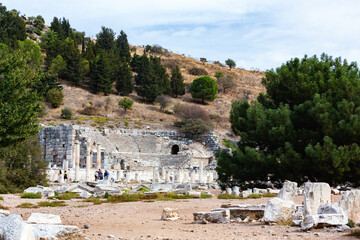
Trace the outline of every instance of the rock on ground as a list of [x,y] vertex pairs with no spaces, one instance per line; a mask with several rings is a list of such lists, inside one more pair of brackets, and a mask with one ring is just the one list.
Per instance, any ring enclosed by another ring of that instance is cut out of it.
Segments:
[[286,201],[282,199],[278,198],[274,198],[269,200],[265,208],[264,217],[264,221],[267,222],[277,222],[275,223],[282,222],[286,222],[290,220],[292,220],[295,210],[295,203],[292,201]]
[[62,222],[59,215],[49,214],[36,213],[32,213],[29,218],[28,217],[27,223],[34,224],[62,224]]
[[224,223],[229,221],[230,219],[230,211],[227,209],[221,209],[223,210],[208,212],[195,212],[193,213],[194,219],[194,223]]
[[35,240],[35,238],[31,228],[30,225],[26,224],[19,215],[13,214],[10,215],[6,217],[0,217],[0,239],[7,240]]
[[36,225],[31,225],[33,230],[33,233],[36,239],[43,238],[63,238],[70,239],[82,236],[81,232],[78,227],[74,226],[54,225],[48,225],[34,224]]
[[295,194],[296,196],[297,190],[297,182],[285,181],[282,188],[281,189],[278,195],[278,199],[279,198],[286,201],[293,201]]
[[164,208],[162,214],[161,220],[172,221],[179,219],[178,209],[166,208]]
[[323,205],[327,203],[331,203],[331,190],[329,184],[320,182],[314,183],[310,182],[306,182],[305,184],[304,193],[304,216],[309,215],[313,215],[318,213],[318,209],[320,205]]
[[348,216],[348,218],[355,222],[356,224],[360,224],[360,190],[353,190],[349,191],[346,191],[343,196],[341,200],[340,199],[340,204],[341,208],[345,211]]

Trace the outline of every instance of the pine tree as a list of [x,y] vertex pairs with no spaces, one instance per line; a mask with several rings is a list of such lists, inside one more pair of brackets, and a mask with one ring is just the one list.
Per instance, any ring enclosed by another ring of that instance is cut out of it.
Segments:
[[170,83],[168,74],[166,73],[166,69],[162,66],[161,61],[162,60],[158,57],[155,57],[151,56],[150,59],[155,76],[157,79],[155,80],[157,83],[160,93],[161,94],[170,94],[171,92],[171,85]]
[[104,52],[100,54],[99,54],[91,65],[91,86],[92,90],[96,93],[100,93],[101,92],[105,94],[103,95],[107,95],[112,92],[113,74],[110,58],[106,55],[108,54]]
[[180,71],[180,69],[177,64],[172,70],[171,83],[172,92],[176,99],[179,95],[184,95],[185,93],[185,86],[184,79]]
[[134,83],[132,77],[132,72],[128,63],[125,62],[121,64],[118,71],[116,75],[116,89],[120,95],[126,96],[132,93],[134,88]]
[[158,79],[155,75],[152,62],[149,60],[146,54],[144,54],[139,58],[139,62],[137,71],[138,75],[136,75],[135,80],[137,86],[136,89],[137,95],[143,98],[144,102],[149,103],[153,103],[158,95],[161,95],[161,90],[159,87],[157,80]]
[[101,49],[106,50],[113,50],[114,48],[114,42],[115,34],[111,28],[107,28],[103,26],[102,25],[100,33],[96,35],[97,39],[96,45]]
[[115,42],[116,48],[116,52],[119,58],[119,59],[123,59],[128,63],[130,63],[131,59],[129,44],[127,38],[127,36],[124,31],[121,30],[120,34],[116,40]]

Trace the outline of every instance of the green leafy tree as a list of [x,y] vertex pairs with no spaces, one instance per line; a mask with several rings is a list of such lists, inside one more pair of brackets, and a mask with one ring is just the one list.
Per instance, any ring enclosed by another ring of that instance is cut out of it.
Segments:
[[225,62],[225,64],[229,66],[230,70],[236,66],[236,65],[235,61],[231,59],[227,59]]
[[62,50],[64,47],[64,43],[58,38],[58,34],[54,31],[50,30],[41,36],[41,43],[39,44],[42,49],[45,49],[46,56],[45,59],[45,64],[47,69],[49,69],[52,62],[57,56],[62,54]]
[[105,52],[104,52],[97,56],[95,60],[91,65],[90,69],[91,73],[91,86],[92,90],[96,93],[100,93],[100,92],[106,95],[109,95],[112,91],[112,85],[114,81],[114,77],[113,70],[111,64],[111,59],[107,53]]
[[94,60],[96,56],[95,49],[95,45],[89,38],[88,42],[85,52],[83,52],[83,57],[89,61],[93,61]]
[[47,102],[50,103],[53,108],[57,108],[61,105],[63,104],[64,95],[63,95],[62,91],[56,88],[52,88],[54,89],[51,89],[47,92],[46,99]]
[[207,61],[207,59],[205,58],[200,58],[200,60],[203,64],[204,66]]
[[217,80],[222,77],[225,75],[221,72],[219,71],[216,71],[214,76]]
[[124,31],[121,30],[120,34],[117,38],[115,42],[116,50],[117,54],[120,59],[124,59],[127,63],[130,63],[131,59],[129,43],[128,44],[127,36]]
[[47,186],[47,177],[45,171],[48,164],[43,158],[43,152],[36,136],[34,136],[23,141],[12,144],[6,147],[0,148],[0,194],[21,192],[26,188],[38,185]]
[[184,79],[180,71],[180,69],[178,65],[177,65],[172,69],[171,74],[171,86],[172,92],[176,99],[179,95],[184,95],[185,93],[185,86]]
[[52,62],[50,67],[50,71],[58,75],[58,76],[62,76],[65,75],[65,72],[67,68],[67,64],[65,60],[63,59],[61,55],[58,55]]
[[118,101],[118,106],[124,110],[126,113],[127,111],[128,110],[132,110],[132,108],[134,101],[126,97],[123,98]]
[[43,30],[45,27],[45,22],[44,18],[40,15],[38,15],[34,20],[34,26],[40,30]]
[[25,54],[29,56],[29,62],[28,62],[34,71],[35,71],[39,70],[41,65],[42,65],[44,59],[43,58],[42,53],[40,49],[39,45],[30,40],[26,39],[23,41],[19,41],[18,43],[19,47]]
[[32,90],[32,86],[39,81],[38,73],[33,71],[31,67],[28,64],[29,58],[20,51],[11,51],[6,47],[0,44],[0,116],[0,148],[8,146],[24,140],[30,136],[35,135],[38,131],[38,124],[37,120],[38,112],[40,109],[40,100],[36,90]]
[[223,186],[242,183],[246,181],[267,180],[282,182],[286,179],[299,182],[308,181],[325,181],[332,185],[350,182],[356,185],[360,185],[358,175],[360,171],[360,119],[360,87],[359,70],[356,63],[349,63],[338,58],[333,58],[323,54],[320,59],[315,56],[310,58],[306,56],[302,59],[294,58],[275,70],[268,71],[262,82],[266,89],[266,94],[260,94],[255,102],[250,104],[245,100],[241,102],[235,101],[230,112],[230,119],[233,132],[241,137],[238,143],[239,149],[232,154],[223,152],[217,154],[219,181]]
[[193,98],[201,99],[201,100],[204,105],[204,101],[207,100],[212,101],[216,99],[218,90],[217,87],[215,80],[208,76],[204,76],[197,78],[191,83],[190,92]]
[[119,69],[116,75],[116,89],[120,95],[126,96],[132,93],[134,89],[134,85],[132,73],[129,65],[125,62],[121,64],[120,63]]
[[18,42],[16,41],[18,40],[22,41],[26,39],[27,35],[26,34],[26,25],[24,20],[20,17],[18,12],[16,10],[8,11],[7,10],[5,6],[3,6],[0,2],[0,43],[3,43],[12,47],[16,46]]
[[59,39],[63,40],[70,37],[71,39],[72,35],[72,29],[69,20],[65,19],[66,18],[61,19],[54,17],[52,22],[51,23],[51,30],[57,33],[57,35],[59,38]]
[[63,58],[66,62],[66,71],[64,71],[62,77],[72,82],[77,85],[79,85],[83,79],[85,74],[82,70],[82,61],[80,52],[75,43],[73,39],[68,38],[63,41],[64,45],[63,51],[62,52],[62,56]]
[[100,33],[96,35],[97,39],[96,44],[100,49],[106,50],[110,50],[114,49],[114,42],[115,34],[111,28],[107,28],[103,26],[102,25]]

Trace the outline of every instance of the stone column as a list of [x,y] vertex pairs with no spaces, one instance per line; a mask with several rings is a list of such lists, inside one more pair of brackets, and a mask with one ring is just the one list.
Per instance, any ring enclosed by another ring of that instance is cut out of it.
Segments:
[[191,174],[191,184],[194,184],[195,182],[195,171],[192,171]]
[[91,153],[90,149],[91,145],[91,141],[89,138],[86,145],[87,148],[86,153],[86,181],[91,181],[90,171],[91,167]]
[[200,160],[199,175],[199,183],[202,183],[203,181],[203,170],[204,166],[203,165],[203,161]]
[[161,170],[161,175],[162,179],[166,180],[166,172],[164,167],[162,167]]
[[80,179],[80,165],[79,167],[80,161],[80,144],[78,140],[76,140],[75,143],[75,181],[79,181]]
[[156,182],[157,180],[157,176],[156,169],[157,168],[153,167],[153,177],[152,182]]
[[68,172],[69,165],[68,167],[69,164],[69,161],[68,160],[64,160],[64,171],[66,171]]
[[96,167],[97,171],[99,169],[101,169],[101,143],[97,143],[97,158]]
[[139,173],[135,173],[135,179],[137,183],[140,183],[140,178]]
[[75,169],[76,154],[76,144],[75,142],[77,141],[75,141],[72,148],[72,152],[71,163],[71,168],[74,169]]
[[189,174],[187,170],[186,169],[183,173],[183,183],[188,183],[189,179]]
[[174,182],[176,183],[180,183],[180,177],[179,170],[175,170],[177,171],[174,171]]
[[165,178],[166,183],[170,183],[170,172],[168,171],[166,171],[166,180]]

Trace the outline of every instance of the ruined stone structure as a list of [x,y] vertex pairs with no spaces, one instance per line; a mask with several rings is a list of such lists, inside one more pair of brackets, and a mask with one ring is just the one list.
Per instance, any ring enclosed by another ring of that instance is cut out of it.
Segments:
[[39,137],[44,150],[46,160],[49,164],[49,175],[54,177],[50,180],[55,180],[59,169],[67,170],[69,178],[76,181],[85,180],[85,181],[94,180],[94,172],[99,169],[106,169],[116,175],[116,180],[144,182],[148,181],[178,183],[188,182],[209,183],[216,180],[214,151],[219,147],[215,134],[211,134],[194,139],[189,139],[175,131],[161,131],[118,129],[114,130],[105,128],[100,131],[96,128],[67,125],[69,126],[47,127],[42,129]]

